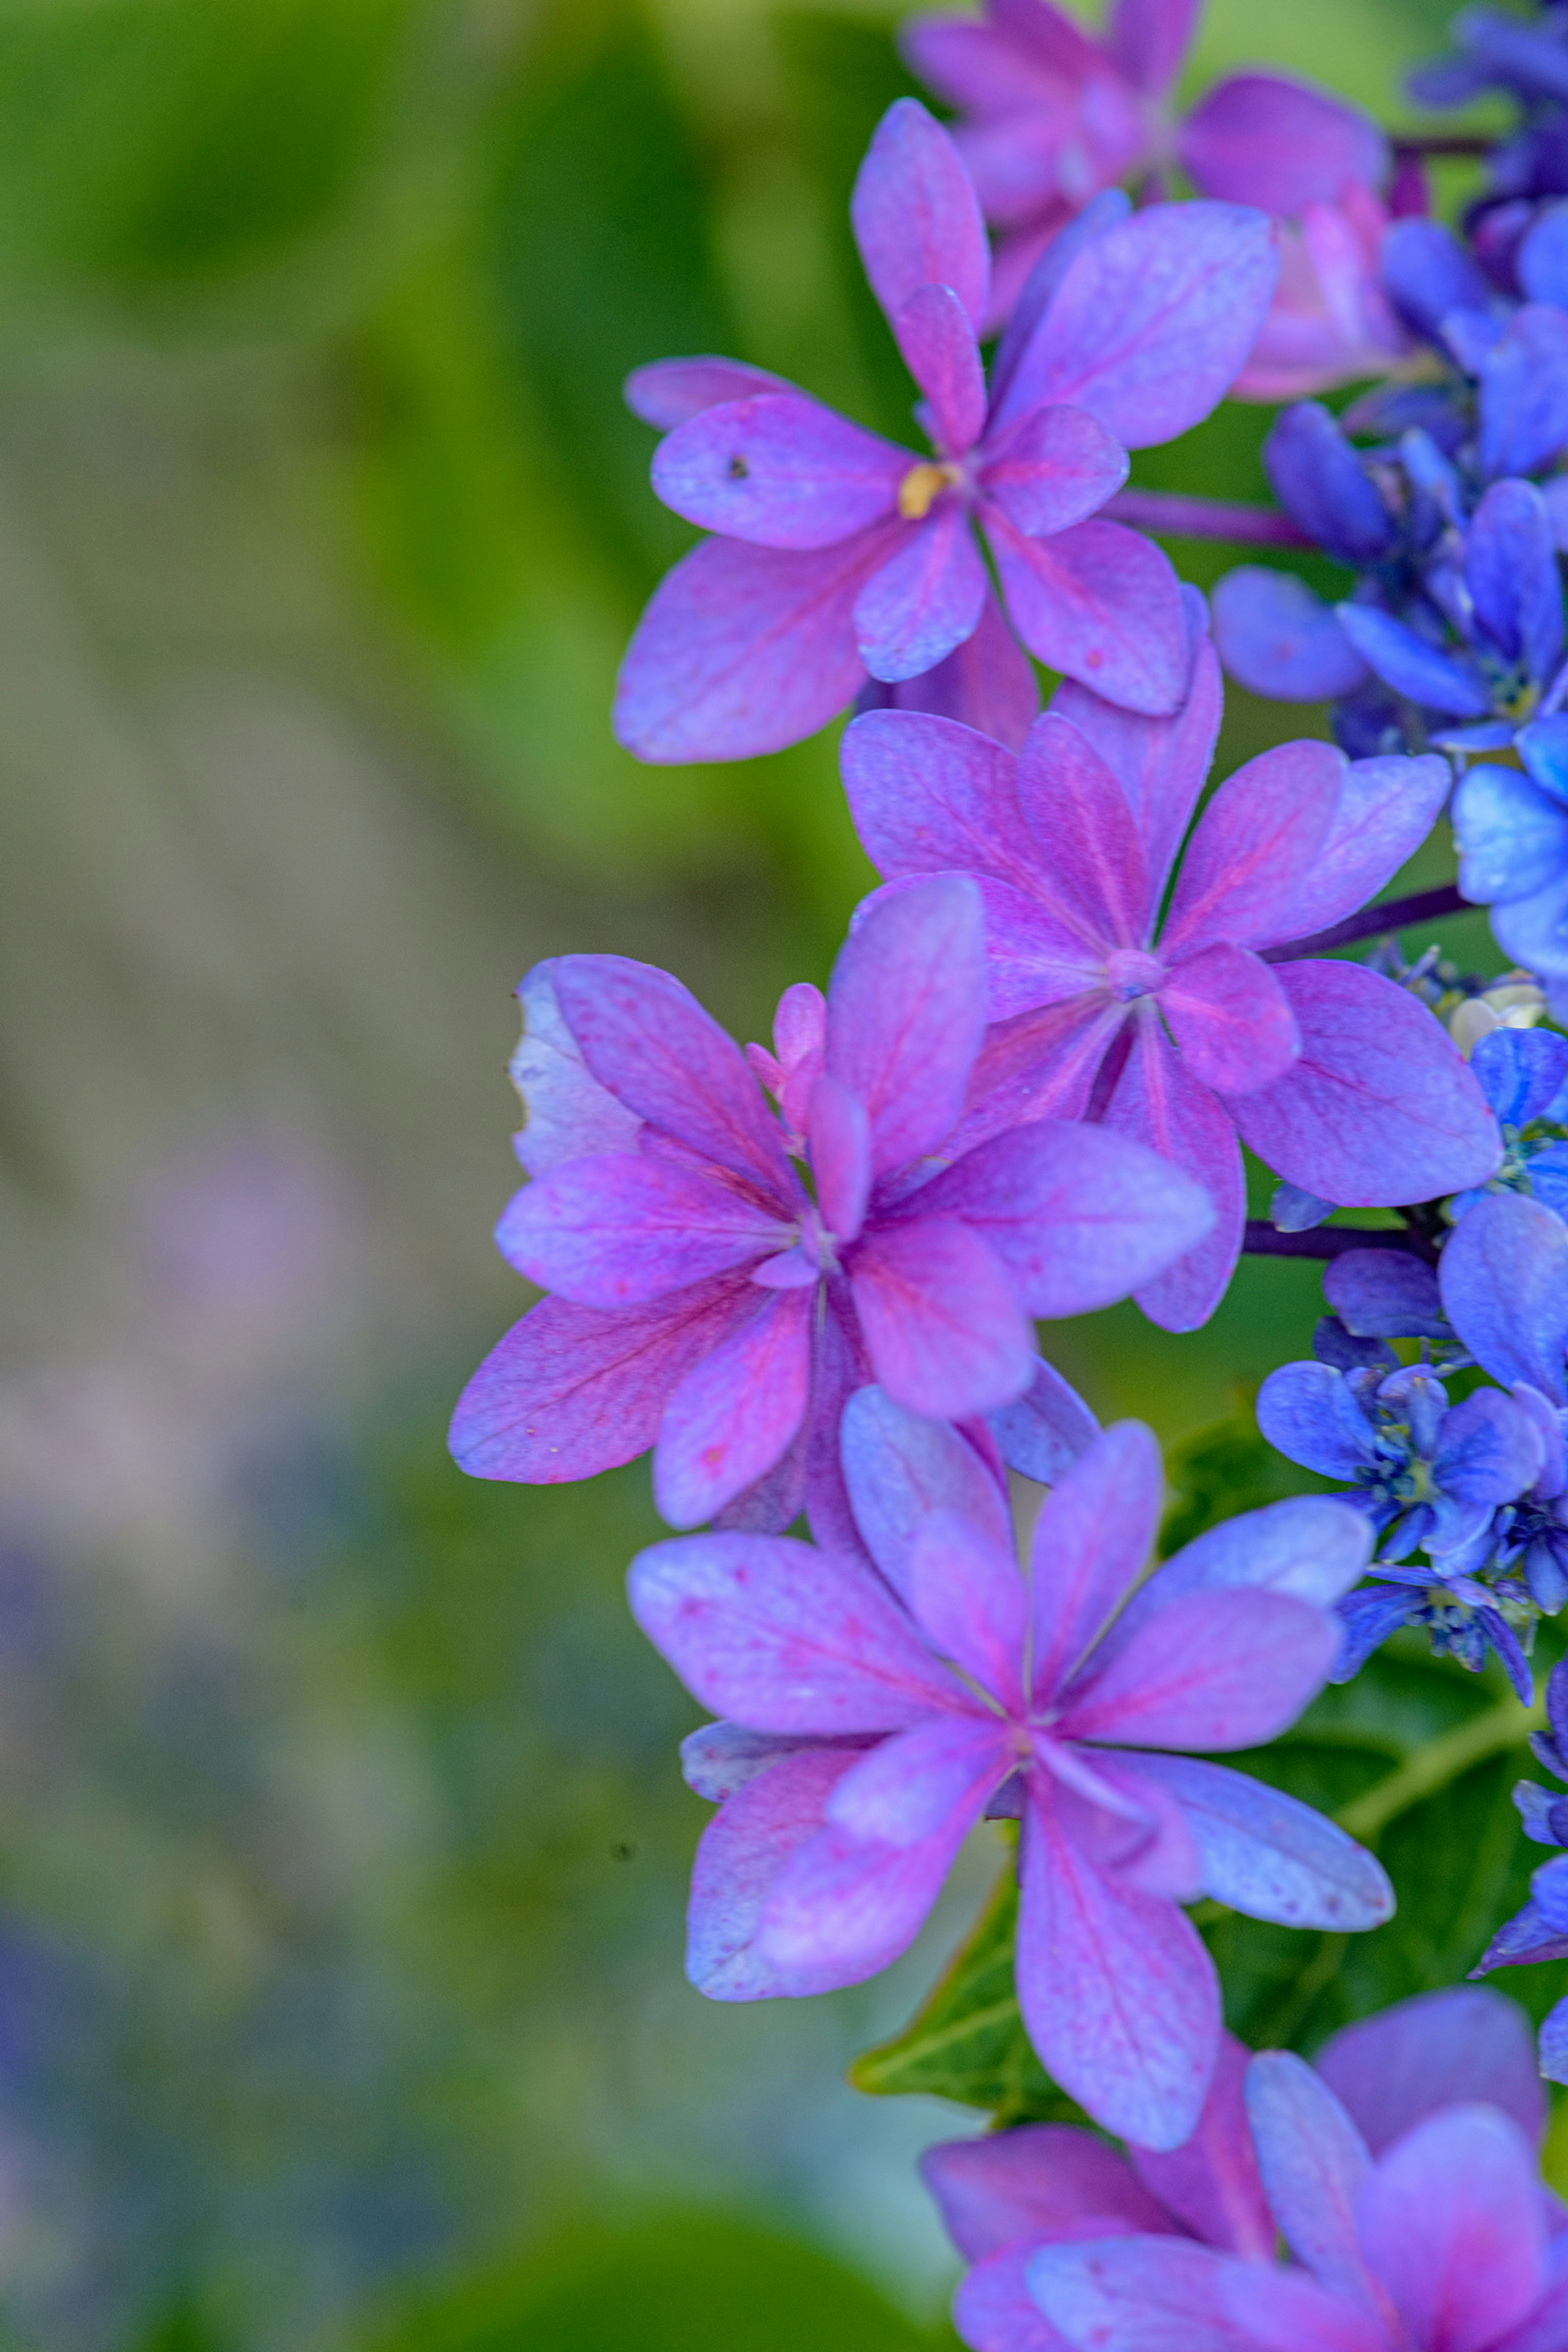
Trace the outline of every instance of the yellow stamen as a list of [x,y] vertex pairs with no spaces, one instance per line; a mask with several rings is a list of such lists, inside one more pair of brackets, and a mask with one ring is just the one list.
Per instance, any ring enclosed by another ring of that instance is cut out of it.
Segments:
[[956,484],[961,478],[960,469],[953,465],[922,460],[911,467],[900,483],[898,495],[899,510],[904,520],[924,520],[935,500],[942,490]]

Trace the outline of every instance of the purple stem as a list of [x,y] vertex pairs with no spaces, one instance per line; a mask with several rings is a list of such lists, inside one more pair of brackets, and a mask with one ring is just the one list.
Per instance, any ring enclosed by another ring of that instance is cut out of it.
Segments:
[[1413,134],[1395,136],[1391,142],[1395,160],[1428,157],[1482,157],[1491,152],[1497,142],[1494,139],[1472,134]]
[[1436,1251],[1426,1238],[1414,1231],[1323,1226],[1300,1232],[1281,1232],[1265,1220],[1247,1220],[1243,1245],[1245,1254],[1328,1260],[1358,1249],[1392,1249],[1414,1255],[1429,1264],[1436,1263]]
[[1148,489],[1128,488],[1112,495],[1101,513],[1141,528],[1173,534],[1249,544],[1308,548],[1316,544],[1286,517],[1269,509]]
[[1368,907],[1321,931],[1306,938],[1259,950],[1263,961],[1279,962],[1322,953],[1330,949],[1368,938],[1382,936],[1410,927],[1460,913],[1479,911],[1471,902],[1463,898],[1456,885],[1447,885],[1399,899]]

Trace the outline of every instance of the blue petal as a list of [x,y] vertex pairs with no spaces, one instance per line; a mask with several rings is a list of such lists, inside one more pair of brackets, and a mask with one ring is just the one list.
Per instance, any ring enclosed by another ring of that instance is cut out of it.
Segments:
[[1443,1251],[1439,1278],[1443,1303],[1465,1347],[1492,1378],[1505,1383],[1529,1382],[1559,1404],[1568,1402],[1563,1360],[1568,1349],[1568,1226],[1539,1203],[1507,1192],[1492,1194],[1477,1203],[1453,1233]]
[[1489,719],[1467,726],[1455,727],[1432,735],[1429,740],[1435,748],[1446,751],[1471,752],[1509,748],[1514,743],[1518,730],[1513,722],[1506,719]]
[[1549,1031],[1499,1029],[1481,1038],[1471,1055],[1471,1068],[1495,1114],[1502,1124],[1520,1129],[1542,1118],[1568,1077],[1568,1038]]
[[1257,1401],[1257,1420],[1264,1437],[1288,1457],[1324,1475],[1352,1480],[1362,1467],[1376,1460],[1371,1428],[1340,1371],[1320,1363],[1299,1361],[1279,1368],[1265,1380]]
[[1517,1637],[1512,1629],[1496,1610],[1484,1607],[1477,1612],[1521,1704],[1528,1706],[1533,1700],[1533,1683],[1529,1664]]
[[1394,535],[1394,520],[1364,464],[1330,411],[1318,402],[1302,402],[1282,411],[1263,444],[1263,463],[1280,505],[1317,544],[1346,563],[1360,567],[1377,562],[1389,549]]
[[1345,1628],[1340,1654],[1330,1678],[1335,1685],[1350,1681],[1384,1640],[1405,1624],[1421,1604],[1405,1591],[1384,1587],[1368,1587],[1345,1598],[1337,1607]]
[[1551,521],[1540,490],[1526,481],[1508,480],[1495,483],[1479,502],[1468,536],[1465,570],[1478,620],[1508,660],[1523,662],[1531,678],[1542,683],[1555,667],[1563,643],[1563,593]]
[[1334,1211],[1338,1204],[1287,1181],[1282,1181],[1276,1186],[1270,1205],[1270,1221],[1277,1231],[1292,1233],[1310,1230],[1323,1223]]
[[1431,646],[1403,623],[1373,606],[1344,603],[1335,608],[1346,636],[1360,655],[1388,685],[1423,707],[1458,718],[1479,718],[1489,713],[1491,698],[1479,678]]
[[1381,269],[1384,288],[1398,308],[1427,335],[1436,335],[1447,313],[1465,307],[1486,308],[1493,292],[1472,257],[1451,230],[1437,221],[1420,216],[1396,220],[1384,234],[1381,249]]
[[1513,1801],[1520,1812],[1524,1834],[1531,1842],[1554,1846],[1561,1843],[1551,1831],[1547,1817],[1559,1799],[1552,1792],[1531,1781],[1522,1780],[1516,1784],[1512,1792]]
[[1531,474],[1568,445],[1568,313],[1545,305],[1531,304],[1517,312],[1480,368],[1479,448],[1482,472],[1489,478]]
[[1526,770],[1544,792],[1568,805],[1568,716],[1558,713],[1531,721],[1518,731],[1515,742]]
[[1554,1019],[1563,1019],[1568,1009],[1556,1001],[1556,993],[1568,978],[1568,864],[1565,860],[1563,868],[1552,876],[1541,888],[1495,906],[1490,919],[1494,937],[1504,953],[1532,973],[1548,988]]
[[1368,677],[1366,666],[1345,635],[1334,613],[1296,573],[1248,565],[1225,575],[1211,592],[1214,639],[1229,676],[1253,692],[1272,698],[1305,701],[1330,700],[1352,691]]
[[1500,1966],[1525,1964],[1568,1956],[1568,1934],[1550,1924],[1538,1903],[1531,1900],[1501,1927],[1469,1975],[1475,1978]]
[[1524,1578],[1532,1600],[1545,1614],[1555,1614],[1568,1599],[1568,1564],[1564,1564],[1568,1547],[1558,1544],[1550,1535],[1533,1538],[1525,1549],[1522,1564]]
[[1337,1315],[1320,1318],[1313,1332],[1313,1351],[1316,1360],[1344,1371],[1358,1368],[1390,1369],[1398,1361],[1394,1350],[1382,1339],[1359,1338],[1352,1334]]
[[1329,1265],[1322,1276],[1324,1296],[1349,1329],[1360,1337],[1448,1339],[1452,1334],[1443,1308],[1436,1270],[1405,1250],[1360,1249],[1347,1252]]
[[1568,205],[1556,204],[1544,207],[1520,245],[1515,257],[1514,268],[1521,289],[1529,299],[1568,309]]
[[1095,1415],[1065,1379],[1047,1363],[1037,1358],[1033,1382],[1022,1397],[987,1415],[988,1426],[1005,1462],[1014,1470],[1044,1485],[1055,1485],[1100,1432]]
[[1451,814],[1460,862],[1459,888],[1475,904],[1518,899],[1536,891],[1560,869],[1568,872],[1568,814],[1517,770],[1483,765],[1471,769],[1456,788]]
[[1568,2084],[1568,1996],[1555,2003],[1542,2023],[1538,2039],[1538,2062],[1541,2074],[1547,2081]]
[[1546,1147],[1531,1158],[1526,1165],[1531,1195],[1560,1217],[1568,1220],[1568,1143],[1555,1143]]

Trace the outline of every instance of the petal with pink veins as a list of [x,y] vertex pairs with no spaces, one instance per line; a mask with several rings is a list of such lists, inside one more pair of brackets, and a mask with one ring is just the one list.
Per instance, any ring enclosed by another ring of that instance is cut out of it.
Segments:
[[899,485],[915,460],[911,454],[851,423],[804,394],[768,394],[704,410],[663,439],[653,458],[652,487],[664,504],[695,525],[749,543],[778,550],[816,551],[833,546],[897,511]]
[[931,669],[906,681],[874,682],[861,692],[860,709],[929,713],[960,723],[1016,751],[1021,746],[1041,705],[1036,672],[1005,618],[994,593],[989,591],[975,631]]
[[950,1511],[937,1511],[916,1532],[910,1558],[909,1595],[913,1613],[930,1644],[1010,1713],[1021,1713],[1025,1701],[1022,1673],[1028,1618],[1028,1597],[1011,1541],[999,1541],[992,1532],[971,1527]]
[[971,2263],[1020,2241],[1040,2242],[1079,2232],[1083,2223],[1099,2221],[1104,2233],[1117,2228],[1142,2234],[1171,2234],[1172,2225],[1164,2199],[1143,2186],[1127,2158],[1083,2128],[1058,2124],[1029,2124],[931,2147],[921,2158],[919,2168],[958,2251]]
[[937,446],[953,456],[962,456],[979,438],[985,420],[986,393],[984,372],[973,325],[951,285],[929,283],[917,288],[891,319],[895,339],[911,375],[929,403],[937,428]]
[[1326,1682],[1339,1652],[1339,1628],[1327,1612],[1282,1594],[1242,1589],[1221,1592],[1195,1592],[1175,1598],[1120,1641],[1112,1635],[1061,1698],[1061,1735],[1067,1738],[1163,1748],[1221,1751],[1266,1743],[1289,1727]]
[[1128,457],[1104,426],[1082,409],[1049,404],[1029,413],[987,444],[979,474],[980,489],[1026,538],[1058,533],[1095,514],[1127,480]]
[[1506,2112],[1535,2145],[1547,2127],[1548,2098],[1536,2064],[1535,2044],[1528,2021],[1516,2003],[1481,1985],[1464,1985],[1416,1995],[1337,2031],[1313,2059],[1316,2071],[1342,2102],[1375,2156],[1423,2119],[1444,2106],[1481,2100]]
[[637,1114],[593,1078],[562,1015],[554,990],[555,958],[532,966],[516,991],[523,1013],[524,1031],[509,1064],[509,1075],[525,1108],[525,1126],[513,1143],[519,1159],[530,1176],[541,1177],[566,1160],[591,1154],[636,1151],[641,1122]]
[[1243,2084],[1250,2053],[1228,2032],[1223,2034],[1213,2077],[1197,2129],[1181,2147],[1163,2153],[1134,2148],[1129,2152],[1138,2183],[1200,2241],[1250,2260],[1271,2261],[1276,2248],[1278,2231],[1261,2185],[1246,2111]]
[[1241,1247],[1246,1205],[1241,1158],[1230,1110],[1184,1066],[1152,1017],[1139,1021],[1131,1054],[1105,1113],[1105,1130],[1134,1139],[1187,1173],[1204,1188],[1215,1214],[1212,1228],[1171,1266],[1142,1284],[1134,1296],[1149,1319],[1170,1330],[1190,1330],[1207,1321],[1226,1291]]
[[897,683],[936,667],[975,631],[989,594],[989,583],[965,507],[948,495],[866,582],[854,605],[854,625],[860,656],[874,679]]
[[1259,947],[1301,934],[1295,928],[1304,881],[1331,835],[1347,761],[1333,745],[1306,740],[1274,747],[1248,761],[1221,785],[1203,812],[1183,861],[1161,940],[1161,950],[1168,959],[1178,950],[1223,940],[1237,946]]
[[532,1282],[586,1306],[609,1308],[645,1302],[788,1246],[792,1230],[742,1192],[674,1163],[619,1151],[571,1160],[516,1194],[497,1226],[496,1242],[506,1261]]
[[766,370],[727,358],[705,355],[651,362],[633,371],[625,381],[624,398],[636,416],[662,431],[671,430],[710,408],[769,394],[786,394],[805,399],[797,386]]
[[950,1142],[953,1152],[962,1152],[1017,1126],[1045,1118],[1081,1119],[1101,1064],[1125,1018],[1127,1008],[1099,990],[1004,1020],[990,1028],[971,1076],[963,1118]]
[[1484,2352],[1504,2341],[1542,2299],[1548,2284],[1546,2221],[1537,2192],[1535,2152],[1513,2121],[1491,2107],[1463,2105],[1435,2115],[1415,2127],[1383,2157],[1359,2192],[1356,2219],[1365,2255],[1414,2343],[1450,2352]]
[[1288,1070],[1300,1050],[1300,1040],[1291,1005],[1268,966],[1247,950],[1220,941],[1177,961],[1159,993],[1159,1003],[1183,1060],[1199,1083],[1216,1092],[1237,1094],[1268,1083]]
[[874,907],[852,930],[836,961],[828,992],[825,1060],[831,1076],[863,1103],[868,1116],[873,1174],[882,1177],[938,1149],[956,1122],[984,1025],[984,922],[979,891],[967,877],[926,877]]
[[835,1784],[857,1759],[857,1751],[816,1748],[785,1756],[730,1797],[701,1835],[694,1860],[689,1905],[686,1970],[689,1981],[710,2000],[731,2001],[806,1995],[835,1989],[842,1979],[810,1963],[790,1971],[763,1961],[755,1945],[761,1910],[776,1878],[795,1852],[822,1830],[825,1806]]
[[1077,1667],[1138,1578],[1149,1557],[1165,1498],[1163,1468],[1157,1442],[1142,1423],[1127,1421],[1098,1435],[1042,1504],[1032,1536],[1031,1568],[1035,1634],[1034,1697],[1046,1704]]
[[795,1853],[774,1882],[763,1908],[757,1942],[763,1962],[795,1972],[809,1969],[824,1972],[834,1984],[851,1984],[879,1972],[905,1950],[923,1924],[962,1843],[981,1813],[982,1798],[970,1808],[955,1811],[941,1830],[917,1844],[896,1846],[864,1842],[830,1824]]
[[1040,661],[1130,709],[1158,717],[1176,710],[1185,692],[1189,665],[1179,585],[1168,558],[1152,542],[1117,523],[1095,519],[1043,540],[1026,538],[994,507],[987,509],[985,527],[1013,622],[1024,644]]
[[1380,1864],[1334,1823],[1301,1801],[1237,1771],[1185,1756],[1140,1755],[1130,1768],[1140,1777],[1152,1781],[1180,1805],[1199,1849],[1205,1895],[1248,1916],[1294,1927],[1341,1933],[1380,1926],[1393,1914],[1394,1895]]
[[963,1418],[1008,1402],[1028,1386],[1033,1366],[1032,1335],[1009,1274],[985,1241],[964,1223],[934,1216],[874,1230],[855,1245],[847,1264],[851,1289],[876,1377],[895,1401],[912,1412],[938,1418]]
[[992,876],[1025,891],[1033,881],[1038,853],[1017,806],[1016,756],[999,742],[953,719],[910,710],[877,709],[853,719],[843,738],[840,757],[842,779],[855,827],[867,856],[887,880],[920,872],[967,871]]
[[1416,758],[1401,755],[1352,761],[1342,773],[1336,809],[1309,871],[1300,876],[1298,892],[1289,908],[1289,938],[1300,939],[1327,928],[1368,904],[1425,842],[1441,814],[1453,780],[1447,760],[1430,754]]
[[909,1413],[874,1385],[858,1390],[843,1411],[841,1446],[845,1475],[858,1531],[878,1569],[907,1605],[910,1602],[912,1554],[921,1527],[935,1513],[955,1514],[980,1538],[1010,1552],[1012,1532],[1005,1485],[971,1444],[949,1424]]
[[768,1474],[785,1454],[801,1425],[810,1395],[811,1335],[816,1293],[795,1288],[769,1296],[756,1312],[686,1375],[667,1403],[654,1454],[653,1487],[657,1508],[669,1524],[682,1528],[700,1524]]
[[863,1101],[825,1071],[816,1080],[810,1097],[808,1143],[819,1211],[829,1231],[840,1241],[853,1241],[862,1226],[871,1181],[869,1119]]
[[934,284],[952,288],[976,333],[986,313],[990,272],[989,247],[978,198],[951,137],[916,100],[906,98],[895,101],[879,124],[855,183],[850,209],[854,236],[874,294],[890,322],[920,287]]
[[1143,945],[1149,884],[1136,818],[1114,773],[1071,723],[1050,709],[1037,723],[1019,759],[1016,779],[1018,806],[1036,845],[1035,892],[1103,950]]
[[1078,927],[1056,909],[1006,884],[984,876],[978,879],[985,918],[987,1012],[993,1024],[1046,1005],[1103,996],[1105,989],[1105,953],[1084,942]]
[[907,1849],[941,1833],[958,1811],[971,1822],[1015,1765],[1005,1727],[994,1716],[976,1710],[973,1714],[945,1716],[888,1738],[858,1759],[836,1787],[826,1810],[828,1822],[853,1839]]

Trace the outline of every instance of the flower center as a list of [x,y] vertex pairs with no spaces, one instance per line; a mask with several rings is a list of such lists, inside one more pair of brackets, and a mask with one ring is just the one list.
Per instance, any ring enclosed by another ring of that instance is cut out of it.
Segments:
[[1165,967],[1158,957],[1145,950],[1134,949],[1118,949],[1107,957],[1105,966],[1106,986],[1119,1002],[1127,1003],[1156,992],[1167,975]]
[[898,494],[899,511],[903,519],[917,521],[924,520],[938,496],[946,488],[957,486],[962,479],[962,468],[955,464],[932,461],[921,461],[912,466],[900,482]]

